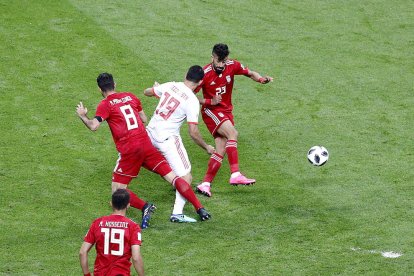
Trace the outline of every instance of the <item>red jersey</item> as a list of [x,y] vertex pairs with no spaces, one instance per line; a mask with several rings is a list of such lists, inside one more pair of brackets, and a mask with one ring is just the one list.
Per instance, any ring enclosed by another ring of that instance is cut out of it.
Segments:
[[89,230],[84,239],[84,241],[95,245],[97,254],[95,262],[93,275],[97,276],[102,275],[116,275],[120,274],[125,275],[130,275],[130,270],[131,264],[130,260],[132,255],[131,250],[131,245],[141,245],[141,230],[138,224],[126,217],[121,215],[109,215],[94,220]]
[[212,99],[214,95],[222,94],[222,101],[218,105],[212,106],[207,107],[212,110],[217,109],[229,112],[233,111],[232,100],[232,93],[235,75],[247,75],[249,71],[247,67],[245,68],[241,63],[236,60],[229,59],[226,63],[225,69],[221,74],[217,74],[214,70],[212,64],[208,64],[203,68],[205,73],[202,84],[195,91],[199,91],[202,87],[204,99]]
[[128,92],[118,92],[108,96],[100,102],[97,108],[95,116],[98,116],[107,121],[109,126],[118,151],[121,153],[125,153],[133,151],[130,144],[128,145],[127,141],[131,138],[135,140],[140,137],[147,137],[147,133],[143,124],[139,116],[139,112],[143,110],[140,100],[133,94]]

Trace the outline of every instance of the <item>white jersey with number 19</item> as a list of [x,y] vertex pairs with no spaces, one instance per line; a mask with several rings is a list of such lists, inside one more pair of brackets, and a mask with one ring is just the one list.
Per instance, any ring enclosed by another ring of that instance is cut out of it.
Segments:
[[159,102],[153,115],[147,127],[148,131],[154,140],[158,142],[163,142],[171,136],[173,135],[180,136],[180,128],[185,119],[186,119],[188,123],[198,124],[198,119],[200,108],[199,102],[193,91],[182,82],[169,82],[153,87],[153,91],[156,97],[160,98]]

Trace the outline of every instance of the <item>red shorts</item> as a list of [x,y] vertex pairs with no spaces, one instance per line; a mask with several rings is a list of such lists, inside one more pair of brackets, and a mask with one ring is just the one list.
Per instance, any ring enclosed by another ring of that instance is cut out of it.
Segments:
[[221,135],[217,133],[217,131],[223,122],[230,120],[230,121],[234,126],[234,122],[233,115],[231,112],[227,112],[219,109],[213,110],[206,107],[204,107],[201,112],[203,120],[211,134],[215,137],[220,137]]
[[164,176],[172,171],[172,170],[168,163],[164,157],[152,144],[149,138],[147,138],[142,141],[136,141],[132,142],[136,148],[136,151],[130,152],[124,154],[120,153],[115,167],[113,173],[112,181],[128,185],[132,179],[138,176],[141,167],[143,167],[160,175],[160,176]]

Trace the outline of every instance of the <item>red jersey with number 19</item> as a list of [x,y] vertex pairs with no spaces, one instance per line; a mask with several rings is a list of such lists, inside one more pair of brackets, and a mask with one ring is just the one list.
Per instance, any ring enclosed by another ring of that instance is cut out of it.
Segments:
[[125,153],[133,151],[127,142],[132,136],[134,140],[139,140],[140,137],[149,139],[144,126],[139,116],[139,112],[142,111],[142,106],[140,101],[134,94],[127,92],[118,92],[108,96],[100,102],[97,108],[95,116],[98,116],[107,121],[111,131],[117,150],[121,153]]
[[141,245],[141,229],[135,222],[124,216],[120,215],[112,215],[99,218],[94,221],[84,239],[84,241],[91,244],[95,244],[97,255],[94,267],[94,271],[93,275],[97,276],[102,275],[130,275],[130,270],[131,264],[130,260],[132,255],[131,250],[131,245]]
[[225,69],[221,74],[217,74],[214,70],[212,64],[208,64],[203,68],[205,73],[202,84],[195,90],[198,91],[202,88],[203,92],[203,97],[206,99],[212,99],[216,95],[221,94],[222,100],[218,105],[212,106],[208,106],[209,109],[214,110],[222,110],[230,113],[233,109],[232,102],[232,93],[235,75],[247,75],[249,71],[247,67],[245,68],[241,63],[236,60],[229,59],[226,63]]

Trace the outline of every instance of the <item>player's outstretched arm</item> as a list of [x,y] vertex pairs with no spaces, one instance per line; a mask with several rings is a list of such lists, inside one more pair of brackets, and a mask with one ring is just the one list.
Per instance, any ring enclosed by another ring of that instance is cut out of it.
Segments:
[[145,89],[144,91],[144,95],[149,97],[156,96],[155,92],[154,91],[153,87],[159,86],[159,83],[158,82],[154,82],[154,85],[151,87]]
[[77,105],[76,112],[78,116],[86,126],[88,128],[93,131],[96,131],[100,125],[100,120],[99,122],[96,118],[90,119],[88,118],[87,113],[88,111],[86,107],[84,107],[82,102],[81,102]]
[[150,97],[155,96],[155,94],[153,90],[153,87],[149,87],[151,88],[146,88],[144,91],[144,95]]
[[189,123],[188,126],[189,133],[194,142],[202,148],[204,149],[210,154],[214,153],[215,150],[213,146],[207,144],[203,139],[199,131],[197,124],[191,123]]
[[273,81],[273,78],[269,76],[265,76],[263,77],[258,73],[254,71],[249,70],[249,72],[247,76],[251,78],[253,80],[262,84],[266,84]]
[[132,256],[132,261],[135,269],[139,276],[144,276],[144,266],[142,257],[140,251],[140,246],[138,245],[133,245],[131,246]]

